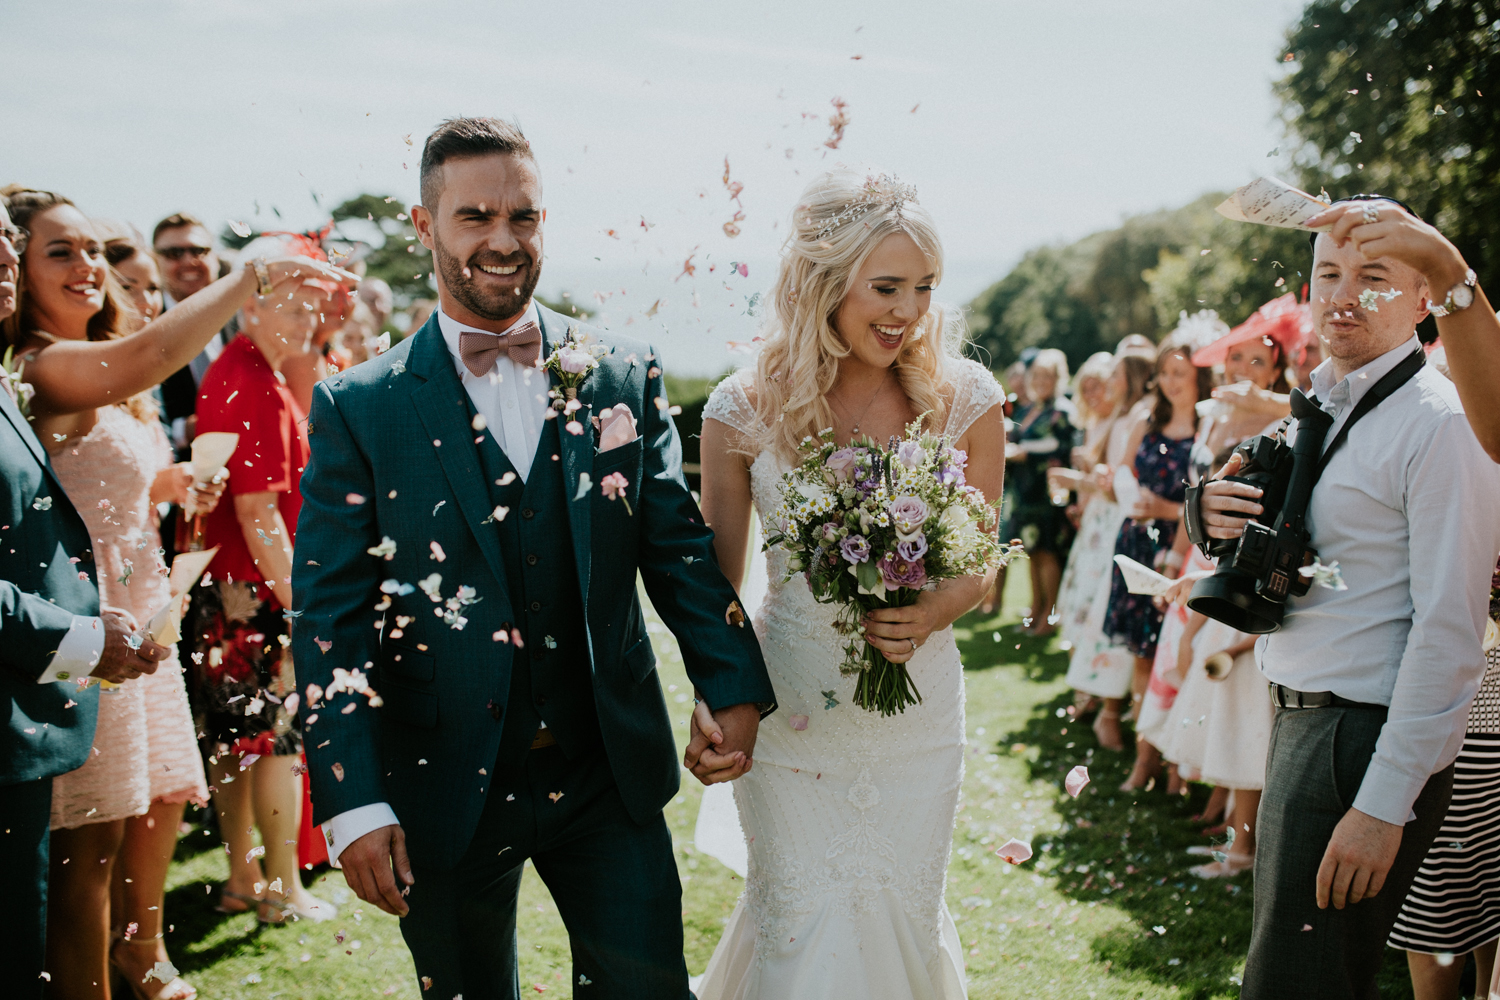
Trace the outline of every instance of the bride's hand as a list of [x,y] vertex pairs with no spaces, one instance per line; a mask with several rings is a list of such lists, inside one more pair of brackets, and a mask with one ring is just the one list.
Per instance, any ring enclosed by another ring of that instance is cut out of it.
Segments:
[[705,702],[696,699],[692,717],[692,735],[684,757],[684,766],[705,785],[737,779],[750,770],[752,761],[741,750],[725,754],[717,752],[724,739],[722,729]]
[[938,621],[932,607],[933,591],[927,591],[920,595],[916,604],[908,606],[878,609],[869,613],[863,620],[866,640],[894,663],[904,663],[910,660],[918,648],[923,645],[933,632],[945,627],[947,623]]

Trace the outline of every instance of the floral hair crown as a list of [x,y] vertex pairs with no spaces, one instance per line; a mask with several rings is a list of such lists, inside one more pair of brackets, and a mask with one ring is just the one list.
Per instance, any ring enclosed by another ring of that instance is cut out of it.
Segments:
[[868,177],[857,195],[836,213],[821,220],[814,239],[822,240],[833,234],[844,224],[877,208],[887,208],[900,220],[903,205],[908,201],[916,203],[918,199],[915,186],[901,183],[896,176],[885,174]]

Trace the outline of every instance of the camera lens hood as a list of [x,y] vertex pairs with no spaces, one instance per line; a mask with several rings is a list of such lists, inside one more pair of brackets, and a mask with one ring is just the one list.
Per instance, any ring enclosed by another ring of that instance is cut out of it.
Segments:
[[1213,575],[1199,580],[1193,588],[1187,603],[1189,609],[1231,626],[1239,631],[1251,634],[1266,634],[1280,630],[1285,605],[1268,599],[1255,592],[1255,580],[1246,574],[1222,569]]

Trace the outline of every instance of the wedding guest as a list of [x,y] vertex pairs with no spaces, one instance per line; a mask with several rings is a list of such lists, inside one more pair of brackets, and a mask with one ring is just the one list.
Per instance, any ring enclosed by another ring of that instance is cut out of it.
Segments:
[[[1063,618],[1064,640],[1072,643],[1067,683],[1079,694],[1074,703],[1077,716],[1097,707],[1093,728],[1102,748],[1123,751],[1119,702],[1129,691],[1134,661],[1128,650],[1107,638],[1102,629],[1111,591],[1114,544],[1126,514],[1114,496],[1112,482],[1114,469],[1132,458],[1130,443],[1134,428],[1150,419],[1147,392],[1153,372],[1153,362],[1122,342],[1110,378],[1109,394],[1118,400],[1097,443],[1100,447],[1096,463],[1087,473],[1068,478],[1065,470],[1051,470],[1048,475],[1068,479],[1068,484],[1090,497],[1073,551],[1093,554],[1091,559],[1075,567],[1074,587],[1080,594],[1077,613]],[[1100,699],[1115,699],[1114,707],[1093,705]]]
[[164,307],[164,292],[158,266],[154,257],[143,249],[142,238],[133,229],[95,220],[99,237],[104,241],[104,255],[122,289],[132,305],[136,314],[135,328],[150,322],[160,315]]
[[[193,215],[179,211],[163,219],[153,228],[152,247],[166,286],[163,309],[169,309],[207,287],[218,278],[222,263],[214,246],[214,241],[205,224]],[[236,332],[235,320],[232,316],[215,337],[210,339],[196,357],[162,381],[164,415],[174,446],[182,458],[188,458],[187,449],[194,436],[194,415],[198,384],[209,366]]]
[[[0,890],[6,901],[5,933],[0,934],[0,958],[9,997],[40,1000],[47,971],[44,962],[53,777],[77,768],[89,758],[98,716],[99,687],[76,683],[88,676],[117,683],[151,673],[169,650],[145,639],[135,650],[126,641],[138,625],[125,611],[100,608],[87,527],[57,482],[40,442],[22,413],[33,399],[28,388],[7,377],[0,384],[0,470],[0,514],[12,532],[0,552],[0,607],[7,639],[0,656],[0,693],[7,722],[0,729],[0,851],[6,860],[0,868]],[[6,198],[0,195],[0,323],[13,318],[22,286],[20,261],[27,248],[30,233],[11,222]],[[101,982],[105,972],[102,959],[94,968]]]
[[1371,250],[1407,266],[1423,278],[1423,292],[1454,371],[1454,382],[1471,428],[1490,457],[1500,463],[1500,397],[1493,388],[1500,383],[1500,321],[1472,269],[1455,246],[1435,228],[1395,201],[1385,200],[1368,215],[1360,202],[1337,204],[1307,222],[1307,226],[1335,225],[1329,236],[1340,246],[1351,246],[1362,255],[1367,244],[1375,244]]
[[388,283],[381,278],[367,277],[361,283],[356,294],[357,298],[369,309],[375,336],[383,331],[391,319],[394,308],[394,294]]
[[[1171,545],[1181,511],[1185,479],[1196,422],[1195,404],[1208,396],[1211,385],[1211,371],[1192,365],[1192,350],[1198,343],[1195,330],[1217,321],[1216,315],[1188,317],[1185,313],[1179,327],[1163,343],[1157,354],[1153,382],[1154,400],[1149,418],[1138,426],[1126,448],[1134,454],[1133,472],[1140,492],[1117,535],[1114,552],[1153,568]],[[1145,692],[1164,615],[1147,596],[1130,594],[1118,566],[1112,570],[1109,604],[1102,627],[1104,634],[1130,651],[1134,658],[1130,691],[1138,706]],[[1158,753],[1149,743],[1139,743],[1135,769],[1122,788],[1131,791],[1145,786],[1158,763]],[[1106,699],[1105,710],[1120,711],[1119,699]]]
[[[299,482],[308,458],[307,417],[277,373],[288,361],[311,352],[333,284],[311,274],[291,285],[286,298],[248,300],[241,310],[240,331],[208,369],[202,383],[197,412],[199,434],[213,431],[238,433],[240,439],[230,461],[229,502],[220,505],[206,520],[204,544],[221,547],[212,567],[212,581],[194,591],[192,630],[197,693],[210,746],[210,782],[228,850],[231,871],[218,904],[225,913],[255,910],[264,922],[332,919],[337,909],[306,891],[299,878],[296,847],[302,803],[300,726],[286,699],[295,692],[286,610],[292,607],[290,582],[294,533],[301,502]],[[311,252],[304,238],[266,235],[246,246],[240,255],[247,260]],[[265,861],[254,855],[252,827],[260,829]]]
[[[1416,230],[1389,200],[1363,197],[1335,204],[1324,216],[1336,229],[1315,238],[1311,296],[1315,325],[1330,357],[1311,378],[1321,408],[1333,418],[1307,514],[1310,542],[1324,566],[1338,562],[1344,589],[1314,586],[1306,596],[1289,599],[1281,630],[1261,640],[1256,651],[1277,703],[1260,816],[1254,923],[1242,994],[1251,999],[1292,994],[1372,996],[1382,947],[1447,811],[1467,716],[1485,664],[1481,647],[1487,608],[1483,592],[1500,542],[1500,473],[1468,427],[1455,387],[1423,363],[1415,326],[1429,312],[1430,278],[1396,257],[1365,257],[1350,228],[1392,219],[1385,248],[1407,248]],[[1243,532],[1243,514],[1261,515],[1256,488],[1222,479],[1205,487],[1204,523],[1215,538]]]
[[[173,466],[147,390],[217,331],[228,311],[253,289],[256,276],[244,272],[209,289],[199,306],[156,321],[125,337],[135,315],[105,259],[103,245],[88,218],[61,195],[13,185],[2,190],[14,219],[32,233],[20,264],[16,313],[2,325],[24,379],[33,387],[28,416],[51,452],[59,483],[83,512],[105,601],[145,622],[169,600],[152,509],[161,500],[212,506],[213,494],[193,490],[190,469]],[[92,754],[83,766],[52,780],[51,922],[57,933],[48,934],[48,959],[59,995],[80,995],[107,979],[110,881],[128,817],[143,816],[151,825],[134,842],[130,862],[148,878],[133,895],[145,910],[161,892],[183,802],[203,795],[201,767],[175,655],[169,651],[152,681],[134,680],[102,693]],[[151,927],[160,927],[160,908],[139,926],[150,949],[116,949],[115,962],[144,972],[167,954]],[[165,996],[191,995],[187,984],[173,983]],[[104,864],[68,864],[73,856],[104,859]]]
[[1116,362],[1110,353],[1099,352],[1088,359],[1074,378],[1075,406],[1083,441],[1072,449],[1071,467],[1055,466],[1047,470],[1047,490],[1051,499],[1068,493],[1078,498],[1068,509],[1068,515],[1077,532],[1063,571],[1056,604],[1059,631],[1067,649],[1076,643],[1076,633],[1085,620],[1098,577],[1106,572],[1109,556],[1099,545],[1090,546],[1084,539],[1084,529],[1097,523],[1098,517],[1090,518],[1089,509],[1097,499],[1093,471],[1100,458],[1125,383],[1111,378]]
[[[1464,741],[1455,762],[1452,800],[1439,831],[1406,896],[1388,940],[1389,947],[1405,950],[1416,1000],[1455,1000],[1459,995],[1465,955],[1473,953],[1479,985],[1492,980],[1500,928],[1500,790],[1500,648],[1487,642],[1486,671],[1469,713]],[[1498,563],[1490,587],[1490,617],[1500,619],[1500,567]],[[1486,640],[1500,639],[1491,633]]]
[[[1014,417],[1028,406],[1030,402],[1025,383],[1029,364],[1039,351],[1032,347],[1021,351],[1021,357],[1007,368],[1001,378],[1001,384],[1007,391],[1005,408],[1007,440],[1012,440],[1015,431]],[[998,571],[992,588],[980,604],[981,614],[989,616],[1002,606],[1008,567],[1002,566]],[[1014,484],[1008,477],[1003,488],[1002,520],[1008,519],[1014,510],[1017,502]]]
[[1075,533],[1061,507],[1053,504],[1048,494],[1047,469],[1069,464],[1074,441],[1076,416],[1071,402],[1060,394],[1069,379],[1066,355],[1056,349],[1039,351],[1028,367],[1025,382],[1029,403],[1014,414],[1015,431],[1009,436],[1006,451],[1008,477],[1014,491],[1014,505],[1001,530],[1001,538],[1021,538],[1027,550],[1033,594],[1029,625],[1022,630],[1037,637],[1050,636],[1056,629],[1055,605],[1063,563]]

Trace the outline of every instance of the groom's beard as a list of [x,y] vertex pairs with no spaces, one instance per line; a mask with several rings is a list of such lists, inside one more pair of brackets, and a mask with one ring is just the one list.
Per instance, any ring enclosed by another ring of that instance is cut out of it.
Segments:
[[[509,255],[500,255],[485,251],[475,254],[465,263],[449,253],[434,232],[434,256],[446,288],[460,304],[474,314],[488,320],[502,322],[513,318],[526,308],[539,281],[541,268],[524,249]],[[519,266],[520,284],[511,289],[487,289],[483,287],[479,269],[480,264],[491,266]]]

